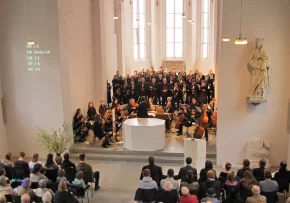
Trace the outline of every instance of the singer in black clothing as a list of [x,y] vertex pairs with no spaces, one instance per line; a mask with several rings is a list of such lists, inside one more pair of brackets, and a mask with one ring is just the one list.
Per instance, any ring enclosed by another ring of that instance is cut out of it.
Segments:
[[149,106],[147,102],[146,101],[145,97],[141,97],[140,101],[141,99],[141,101],[138,107],[137,108],[137,117],[140,118],[148,118],[148,110]]
[[97,113],[95,108],[93,102],[89,102],[88,106],[87,115],[87,120],[90,121],[94,121],[95,119],[96,113]]

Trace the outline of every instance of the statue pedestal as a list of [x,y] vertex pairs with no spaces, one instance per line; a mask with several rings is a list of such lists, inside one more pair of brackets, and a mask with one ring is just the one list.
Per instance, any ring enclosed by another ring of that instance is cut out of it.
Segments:
[[249,97],[251,96],[247,97],[247,102],[253,104],[253,105],[257,105],[263,103],[267,103],[267,99],[255,97]]

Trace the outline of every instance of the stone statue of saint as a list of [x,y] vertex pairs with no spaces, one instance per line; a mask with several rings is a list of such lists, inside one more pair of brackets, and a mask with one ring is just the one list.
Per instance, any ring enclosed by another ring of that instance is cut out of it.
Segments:
[[270,84],[269,70],[270,66],[270,59],[266,51],[263,46],[264,39],[262,38],[256,38],[255,45],[250,57],[249,62],[251,78],[251,88],[250,97],[255,98],[259,98],[263,99],[264,98],[265,88],[269,86]]

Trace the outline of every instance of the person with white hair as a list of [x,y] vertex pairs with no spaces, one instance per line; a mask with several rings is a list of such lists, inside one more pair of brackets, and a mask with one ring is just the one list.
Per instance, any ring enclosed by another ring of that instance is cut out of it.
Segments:
[[179,197],[179,203],[198,203],[198,200],[196,195],[190,195],[190,192],[188,188],[187,187],[183,187],[182,186],[181,191],[182,196]]
[[0,194],[0,203],[6,203],[7,202],[6,198],[4,194]]
[[39,189],[38,187],[35,191],[36,196],[41,197],[43,197],[44,194],[48,192],[49,192],[52,197],[54,197],[54,194],[52,190],[47,188],[46,187],[46,181],[43,179],[38,182]]
[[21,198],[21,203],[30,203],[30,195],[26,193],[22,195]]
[[164,184],[164,191],[156,195],[156,202],[171,203],[176,203],[178,201],[178,197],[177,192],[173,192],[170,190],[174,187],[173,186],[172,182],[168,181],[167,180]]
[[42,199],[43,203],[51,203],[52,201],[52,196],[50,192],[48,192],[44,193],[44,195],[42,197]]
[[256,202],[262,203],[266,203],[267,201],[266,197],[261,195],[260,194],[260,187],[256,185],[255,184],[252,188],[252,194],[253,194],[252,196],[247,198],[246,203],[258,203]]

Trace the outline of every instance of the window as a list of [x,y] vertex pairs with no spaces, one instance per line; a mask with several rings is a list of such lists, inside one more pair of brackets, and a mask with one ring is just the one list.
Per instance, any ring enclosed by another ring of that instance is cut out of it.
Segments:
[[166,0],[166,58],[182,57],[183,55],[183,20],[182,16],[183,10],[183,0]]
[[209,58],[210,48],[210,0],[202,0],[202,58]]
[[146,1],[147,0],[133,0],[133,30],[134,50],[134,59],[145,59],[146,57],[146,18],[145,12],[146,5],[145,7]]

